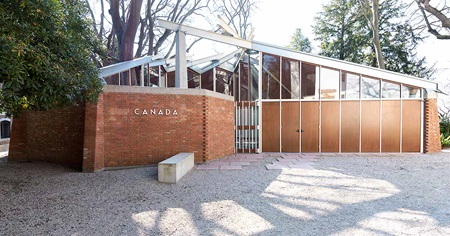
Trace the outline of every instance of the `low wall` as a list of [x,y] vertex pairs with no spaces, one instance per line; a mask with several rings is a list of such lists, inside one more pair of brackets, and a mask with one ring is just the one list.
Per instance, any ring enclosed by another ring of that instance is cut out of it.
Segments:
[[84,128],[85,112],[84,106],[63,109],[59,109],[51,111],[41,112],[24,112],[19,116],[14,118],[14,123],[11,134],[8,161],[22,161],[27,160],[42,161],[60,163],[81,168],[83,151]]
[[107,85],[97,104],[85,104],[87,106],[43,112],[27,112],[14,119],[14,124],[12,132],[9,160],[34,160],[54,162],[80,167],[85,172],[91,172],[107,168],[148,165],[157,163],[181,152],[195,153],[195,162],[202,162],[229,155],[234,153],[234,127],[233,98],[205,90],[189,89],[137,87]]

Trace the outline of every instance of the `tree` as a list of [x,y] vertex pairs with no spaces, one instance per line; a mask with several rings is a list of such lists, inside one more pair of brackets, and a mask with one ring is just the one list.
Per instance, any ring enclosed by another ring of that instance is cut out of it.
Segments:
[[326,56],[357,63],[367,64],[366,61],[367,53],[363,50],[367,50],[365,46],[363,47],[360,45],[366,45],[367,41],[366,19],[360,14],[355,6],[358,3],[357,0],[331,0],[328,4],[323,6],[323,11],[318,13],[314,19],[315,23],[313,27],[313,32],[316,40],[320,42],[320,54]]
[[312,47],[309,38],[308,38],[302,34],[301,29],[297,28],[294,34],[294,35],[291,36],[291,40],[288,46],[290,48],[294,50],[301,51],[309,53],[312,51]]
[[[316,38],[321,41],[321,54],[327,56],[358,63],[379,67],[378,59],[373,41],[372,30],[369,22],[370,18],[365,16],[364,12],[368,8],[361,8],[361,6],[356,0],[334,0],[324,7],[324,12],[322,12],[315,18],[316,22],[315,26],[313,27]],[[417,58],[416,52],[417,45],[423,38],[413,28],[411,22],[408,21],[405,14],[406,5],[394,0],[385,0],[379,5],[378,12],[378,17],[379,21],[378,28],[381,54],[385,62],[385,68],[388,70],[421,77],[429,78],[433,75],[435,71],[433,67],[427,67],[425,57],[421,58]]]
[[87,101],[96,101],[101,91],[102,86],[98,76],[98,70],[90,57],[97,46],[96,38],[93,33],[90,22],[86,21],[87,7],[76,0],[26,1],[0,1],[0,46],[0,83],[4,84],[0,92],[0,110],[15,115],[26,109],[37,110],[45,110],[77,104]]
[[360,6],[362,11],[364,15],[367,19],[369,23],[369,25],[372,31],[372,41],[376,56],[377,60],[378,67],[382,69],[385,69],[385,64],[382,52],[380,40],[379,29],[379,0],[360,0]]
[[430,5],[430,0],[414,0],[417,4],[419,12],[428,31],[438,39],[450,39],[450,7],[445,4],[446,2],[440,7],[437,5],[434,6]]

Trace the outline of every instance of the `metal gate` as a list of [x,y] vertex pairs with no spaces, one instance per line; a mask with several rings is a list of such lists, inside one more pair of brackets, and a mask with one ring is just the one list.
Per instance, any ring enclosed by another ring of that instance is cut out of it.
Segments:
[[260,128],[259,119],[259,106],[258,102],[254,101],[253,102],[247,101],[242,101],[238,102],[235,102],[235,153],[258,153],[260,148],[259,145],[259,132]]

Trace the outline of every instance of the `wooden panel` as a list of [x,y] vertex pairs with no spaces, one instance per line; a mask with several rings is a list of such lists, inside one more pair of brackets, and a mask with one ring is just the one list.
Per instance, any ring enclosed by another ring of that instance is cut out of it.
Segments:
[[380,101],[361,101],[361,142],[361,146],[362,152],[380,152]]
[[403,113],[402,120],[402,152],[420,152],[421,118],[421,101],[405,101],[404,99],[402,106]]
[[341,141],[341,152],[359,152],[359,141],[360,133],[359,135],[360,127],[360,101],[342,101],[342,108]]
[[340,106],[339,101],[329,101],[325,102],[322,102],[321,107],[322,111],[321,112],[322,116],[321,123],[321,152],[339,152],[339,124]]
[[381,147],[382,152],[400,152],[400,111],[401,113],[400,106],[400,101],[382,101],[382,149]]
[[319,102],[301,102],[301,128],[305,131],[301,135],[301,152],[319,152]]
[[279,102],[263,102],[262,105],[262,148],[263,152],[280,152],[280,106]]
[[296,131],[299,130],[299,102],[291,101],[287,102],[282,102],[282,117],[281,115],[282,123],[282,152],[299,152],[299,137],[300,133]]

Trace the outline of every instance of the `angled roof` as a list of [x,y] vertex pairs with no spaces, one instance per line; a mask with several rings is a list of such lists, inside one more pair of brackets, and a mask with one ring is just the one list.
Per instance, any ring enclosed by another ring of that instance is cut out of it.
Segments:
[[301,52],[278,46],[251,40],[247,40],[227,35],[224,35],[197,28],[160,19],[158,19],[158,26],[164,28],[175,31],[181,30],[187,34],[211,40],[222,43],[236,46],[241,48],[254,50],[281,56],[302,61],[337,69],[372,77],[380,78],[386,80],[403,84],[432,90],[440,92],[437,82],[386,70],[381,69],[359,64],[317,55]]

